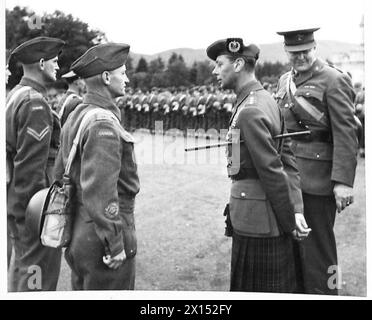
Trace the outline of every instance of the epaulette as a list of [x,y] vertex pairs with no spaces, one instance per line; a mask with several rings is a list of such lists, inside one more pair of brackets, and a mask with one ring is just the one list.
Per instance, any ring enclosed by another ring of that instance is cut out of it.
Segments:
[[39,92],[33,89],[29,90],[29,95],[30,99],[45,99],[43,95]]
[[334,65],[332,64],[326,63],[326,65],[336,70],[341,73],[346,73],[344,71],[338,68]]
[[255,92],[253,90],[248,96],[244,104],[245,105],[256,105],[257,103],[257,96]]

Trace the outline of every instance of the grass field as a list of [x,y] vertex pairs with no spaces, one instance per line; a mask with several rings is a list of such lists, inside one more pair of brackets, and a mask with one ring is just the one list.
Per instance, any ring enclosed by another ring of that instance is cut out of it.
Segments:
[[[163,143],[154,144],[151,136],[144,133],[135,133],[138,142],[136,146],[141,188],[136,201],[136,223],[138,242],[138,248],[136,274],[136,290],[229,291],[229,282],[231,239],[224,236],[224,219],[222,213],[229,196],[229,180],[226,175],[224,149],[212,149],[203,151],[184,153],[185,141],[181,137],[175,138],[166,135]],[[366,296],[366,238],[365,215],[365,177],[364,159],[359,159],[355,188],[355,204],[337,216],[336,226],[339,260],[342,273],[343,289],[339,292],[343,295]],[[57,290],[70,290],[70,270],[64,261]],[[189,141],[187,145],[192,145],[194,141]],[[165,154],[165,162],[160,158]]]

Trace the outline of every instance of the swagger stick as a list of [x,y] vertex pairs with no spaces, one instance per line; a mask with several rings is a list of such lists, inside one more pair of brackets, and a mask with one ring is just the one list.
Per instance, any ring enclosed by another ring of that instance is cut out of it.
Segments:
[[[233,144],[232,142],[222,142],[220,143],[212,144],[197,146],[185,148],[185,150],[186,152],[191,151],[196,151],[206,149],[217,148],[227,146]],[[281,134],[274,136],[274,139],[278,139],[296,136],[307,135],[308,135],[312,132],[309,130],[305,130],[307,131],[303,131],[288,133]],[[245,141],[241,140],[240,141],[239,143],[243,143]]]

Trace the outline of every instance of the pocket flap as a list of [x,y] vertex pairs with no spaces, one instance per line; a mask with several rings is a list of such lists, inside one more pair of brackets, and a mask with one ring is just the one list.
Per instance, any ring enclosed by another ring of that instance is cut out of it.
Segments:
[[233,181],[231,191],[231,195],[233,198],[246,199],[251,199],[264,200],[266,199],[266,195],[264,189],[263,191],[262,185],[260,181],[255,179],[247,179],[243,180]]
[[320,142],[303,143],[299,142],[295,142],[293,141],[292,145],[292,149],[296,156],[297,157],[309,159],[320,160],[332,160],[333,158],[333,145],[328,143]]

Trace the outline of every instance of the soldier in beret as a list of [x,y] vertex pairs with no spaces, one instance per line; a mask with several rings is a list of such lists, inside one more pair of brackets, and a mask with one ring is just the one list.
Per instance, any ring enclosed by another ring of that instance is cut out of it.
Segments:
[[[58,69],[58,56],[64,44],[60,39],[45,37],[38,37],[23,43],[12,51],[11,57],[18,60],[22,65],[24,74],[20,82],[7,96],[6,117],[7,185],[7,199],[8,227],[10,231],[15,251],[15,262],[10,271],[11,284],[9,291],[52,290],[56,289],[59,274],[61,257],[61,250],[43,247],[40,242],[39,235],[29,232],[25,219],[25,212],[28,203],[32,196],[40,190],[48,187],[53,181],[53,166],[59,143],[60,128],[58,118],[52,111],[46,100],[46,85],[56,80],[56,76]],[[39,276],[34,272],[40,272],[41,284],[37,281],[32,281],[31,277]]]
[[302,280],[301,292],[317,294],[338,294],[338,289],[333,285],[329,286],[328,280],[337,266],[337,255],[335,238],[333,229],[335,221],[336,210],[340,212],[353,203],[353,186],[357,161],[357,146],[356,123],[353,114],[354,110],[353,103],[355,96],[350,77],[346,74],[332,67],[316,57],[316,44],[314,38],[314,33],[318,28],[281,32],[277,34],[284,36],[284,48],[287,54],[292,69],[281,77],[278,85],[277,100],[280,107],[283,111],[288,131],[300,131],[306,129],[311,131],[310,137],[301,137],[293,138],[292,147],[297,160],[300,173],[304,204],[304,213],[306,220],[313,231],[307,239],[299,244],[300,258],[299,270]]
[[73,71],[71,71],[61,76],[61,78],[65,79],[68,85],[68,89],[67,90],[61,99],[58,105],[57,110],[59,115],[61,126],[63,126],[68,116],[82,101],[81,96],[84,90],[84,86],[83,80],[78,77]]
[[207,56],[216,62],[213,72],[222,88],[231,89],[238,95],[229,124],[228,140],[236,145],[228,146],[228,175],[232,179],[229,212],[232,228],[232,250],[230,291],[278,292],[295,292],[295,279],[294,258],[292,248],[292,237],[302,240],[310,233],[302,214],[302,201],[299,177],[294,157],[289,148],[287,141],[277,140],[273,137],[284,131],[284,124],[274,100],[255,78],[255,67],[259,54],[259,48],[253,44],[245,46],[241,38],[232,38],[216,41],[207,48]]
[[69,152],[83,117],[90,110],[95,109],[110,112],[113,118],[104,117],[98,113],[97,117],[91,120],[81,136],[77,161],[72,162],[71,179],[76,187],[76,203],[71,243],[64,254],[72,272],[72,289],[77,290],[127,290],[134,289],[135,279],[135,258],[137,246],[134,219],[135,198],[140,188],[137,172],[137,166],[134,153],[134,139],[120,124],[120,110],[114,100],[123,95],[128,81],[125,64],[129,51],[129,44],[107,43],[92,47],[72,64],[71,70],[85,81],[87,90],[82,103],[69,116],[62,130],[61,145],[55,166],[57,179],[62,179]]

